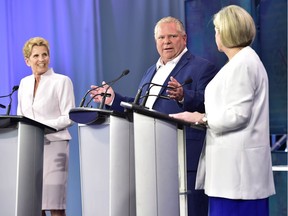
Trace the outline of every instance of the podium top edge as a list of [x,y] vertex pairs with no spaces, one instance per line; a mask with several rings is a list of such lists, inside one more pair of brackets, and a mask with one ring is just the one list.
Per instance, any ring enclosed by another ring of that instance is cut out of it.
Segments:
[[104,120],[111,115],[114,116],[125,118],[125,114],[112,110],[103,109],[95,108],[81,107],[78,107],[70,109],[69,114],[69,118],[75,122],[83,124],[96,124],[103,123]]
[[70,109],[70,112],[69,110],[70,114],[72,112],[100,112],[104,114],[104,113],[107,114],[111,114],[114,112],[111,110],[101,109],[97,108],[81,107],[77,107]]
[[97,108],[81,107],[76,107],[71,109],[70,109],[69,113],[80,112],[97,112],[102,114],[103,115],[114,115],[120,117],[125,117],[125,114],[114,110],[103,109]]
[[37,121],[21,115],[0,115],[0,128],[8,127],[14,125],[15,123],[22,122],[34,125],[38,127],[43,128],[45,133],[50,133],[57,132],[57,129],[51,127]]
[[122,101],[120,105],[125,108],[141,114],[164,120],[165,120],[176,123],[179,126],[187,126],[196,129],[201,130],[205,130],[206,128],[206,126],[198,124],[197,126],[195,123],[193,123],[189,122],[174,118],[171,117],[167,114],[160,112],[156,110],[146,108],[136,104],[124,102]]

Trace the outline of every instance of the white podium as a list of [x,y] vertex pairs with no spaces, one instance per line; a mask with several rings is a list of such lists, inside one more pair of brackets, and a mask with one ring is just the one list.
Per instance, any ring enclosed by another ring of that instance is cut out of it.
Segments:
[[55,131],[54,129],[22,116],[0,116],[0,169],[1,173],[0,180],[0,200],[1,206],[0,211],[0,215],[11,216],[37,216],[41,215],[42,197],[43,156],[44,134]]
[[81,189],[82,203],[82,216],[136,216],[135,199],[135,179],[133,135],[133,124],[127,120],[122,116],[116,114],[112,111],[90,108],[75,108],[70,111],[70,118],[74,121],[79,123],[78,128],[79,137],[80,159]]
[[[135,168],[136,206],[137,216],[184,216],[188,215],[187,208],[187,198],[186,155],[186,149],[183,126],[193,126],[186,122],[174,119],[165,114],[144,108],[134,104],[126,103],[123,102],[120,104],[132,113],[131,119],[133,119],[134,133]],[[193,127],[201,129],[198,125]]]
[[137,216],[179,216],[180,212],[178,166],[177,125],[174,125],[170,123],[144,115],[135,112],[133,116],[135,135],[135,168],[136,190]]

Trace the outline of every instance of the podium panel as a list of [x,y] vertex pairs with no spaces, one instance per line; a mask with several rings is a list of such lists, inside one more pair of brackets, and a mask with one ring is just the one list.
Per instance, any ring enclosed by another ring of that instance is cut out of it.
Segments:
[[179,167],[178,165],[179,171],[179,194],[180,204],[179,202],[180,208],[180,216],[188,216],[188,210],[187,183],[187,167],[186,160],[187,162],[186,151],[186,146],[185,131],[182,129],[178,129],[178,161]]
[[110,137],[110,203],[110,216],[136,216],[136,208],[135,185],[135,169],[134,146],[134,138],[133,123],[129,122],[125,119],[118,118],[111,115],[110,119],[111,121],[110,126],[111,130],[118,134],[113,133]]
[[133,115],[134,122],[135,152],[135,170],[136,192],[136,202],[137,216],[180,216],[179,197],[179,182],[178,159],[178,135],[177,124],[173,124],[166,121],[154,118],[134,112]]
[[29,215],[33,216],[37,216],[41,215],[42,195],[43,156],[44,129],[36,126],[19,121],[14,127],[0,128],[0,169],[1,173],[0,182],[0,200],[1,206],[0,211],[0,215],[7,215],[25,216]]
[[133,144],[133,129],[132,124],[125,119],[110,115],[105,121],[98,124],[79,124],[78,128],[79,132],[80,164],[81,184],[82,206],[82,216],[135,216],[135,192]]
[[185,138],[183,125],[191,126],[196,128],[196,126],[186,122],[174,119],[163,113],[152,111],[134,104],[121,102],[121,106],[127,109],[125,114],[125,118],[121,117],[112,111],[90,108],[77,108],[70,111],[70,118],[79,123],[79,128],[80,163],[82,206],[82,216],[150,216],[187,216],[186,150]]

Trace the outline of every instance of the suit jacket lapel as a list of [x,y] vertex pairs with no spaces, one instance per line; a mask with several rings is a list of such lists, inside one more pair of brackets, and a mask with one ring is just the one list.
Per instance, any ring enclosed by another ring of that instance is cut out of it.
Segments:
[[144,94],[148,89],[150,85],[147,83],[150,83],[156,72],[156,65],[155,65],[151,67],[147,73],[146,77],[145,77],[141,83],[141,86],[140,87],[144,85],[145,85],[142,90],[142,95],[144,95]]
[[[188,50],[181,58],[177,64],[171,72],[165,81],[163,85],[163,86],[167,86],[171,76],[176,77],[179,72],[180,74],[181,69],[188,63],[191,57],[191,54]],[[165,95],[166,88],[161,88],[160,92],[161,96],[162,94]]]
[[[163,85],[163,86],[167,86],[170,79],[170,76],[176,77],[176,76],[181,70],[189,61],[192,56],[190,52],[188,50],[181,58],[175,67],[171,72],[165,81]],[[157,70],[156,69],[156,63],[155,65],[151,67],[147,73],[145,78],[142,81],[140,85],[140,89],[144,84],[145,86],[143,87],[142,92],[142,96],[146,94],[145,93],[148,89],[150,85],[147,84],[145,85],[145,83],[150,83]],[[166,94],[166,88],[164,87],[162,87],[159,93],[159,94],[164,95]]]

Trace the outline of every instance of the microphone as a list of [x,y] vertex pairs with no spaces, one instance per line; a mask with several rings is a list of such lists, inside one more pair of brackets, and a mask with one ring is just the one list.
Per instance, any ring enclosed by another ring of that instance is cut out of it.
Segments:
[[4,97],[9,97],[10,101],[7,108],[6,115],[9,115],[10,113],[12,101],[12,97],[13,93],[19,89],[19,86],[17,85],[12,88],[12,92],[9,94],[5,96],[1,96],[1,98]]
[[95,97],[100,95],[101,96],[103,97],[105,94],[107,98],[108,97],[111,97],[111,94],[110,93],[106,93],[106,94],[103,92],[98,94],[97,94],[90,98],[91,99],[87,102],[85,107],[88,107],[91,102]]
[[[185,85],[192,83],[192,78],[188,77],[180,86],[176,87],[171,87],[158,84],[155,83],[146,83],[141,87],[140,94],[135,96],[137,97],[135,98],[139,97],[138,102],[136,101],[138,104],[140,98],[145,98],[142,101],[141,106],[145,106],[146,103],[149,96],[156,96],[160,98],[169,99],[171,99],[167,96],[161,95],[151,95],[149,94],[152,87],[157,86],[163,87],[169,89],[174,89],[182,87]],[[151,84],[151,85],[142,97],[139,96],[141,96],[142,88],[147,85]],[[137,95],[139,91],[140,90],[138,90]],[[134,101],[135,103],[135,100]]]
[[84,104],[87,96],[90,92],[104,86],[105,85],[100,85],[102,86],[98,86],[92,89],[90,89],[86,92],[81,101],[79,105],[79,107],[83,107]]
[[14,92],[18,90],[19,86],[18,85],[14,85],[16,86],[13,86],[12,91],[10,94],[2,96],[0,96],[0,98],[10,97]]
[[[104,86],[105,85],[113,83],[117,81],[129,73],[129,70],[124,70],[121,75],[117,78],[111,81],[96,87],[92,89],[90,89],[86,92],[81,101],[79,107],[83,107],[84,104],[87,96],[91,91],[95,90]],[[86,104],[86,108],[88,105],[93,99],[94,97]],[[104,95],[105,94],[101,95],[104,96]]]
[[151,85],[147,90],[144,95],[145,96],[140,97],[145,99],[142,100],[141,106],[145,106],[146,103],[149,96],[153,96],[149,94],[152,87],[157,86],[166,88],[170,88],[171,87],[160,85],[161,84],[151,83]]
[[119,80],[123,77],[127,75],[127,73],[128,75],[130,71],[127,69],[125,70],[124,70],[120,76],[114,80],[109,82],[109,86],[108,87],[104,93],[103,98],[102,96],[102,100],[100,104],[99,109],[102,109],[105,103],[107,95],[107,93],[110,87],[112,86]]
[[[143,88],[147,85],[151,85],[146,92],[145,95],[148,94],[149,94],[149,92],[151,88],[151,87],[156,86],[164,87],[169,88],[171,87],[169,87],[158,84],[150,82],[148,83],[143,84],[141,88],[139,88],[136,95],[133,103],[137,105],[139,104],[139,101],[142,97],[143,99],[143,96],[141,97],[142,92]],[[152,95],[155,96],[157,95]],[[146,104],[146,101],[145,102]]]
[[141,96],[143,87],[147,85],[144,85],[148,83],[146,83],[140,88],[139,88],[135,97],[133,103],[134,104],[138,105],[139,104],[140,96]]

